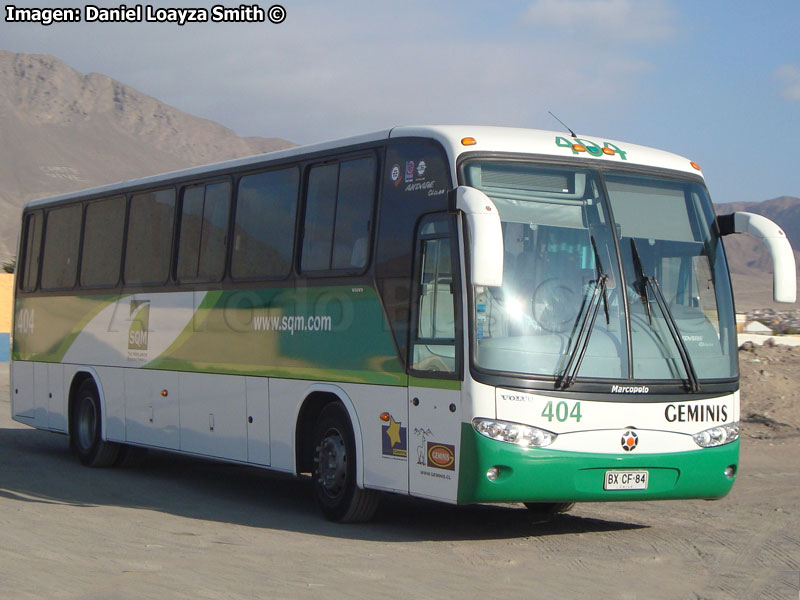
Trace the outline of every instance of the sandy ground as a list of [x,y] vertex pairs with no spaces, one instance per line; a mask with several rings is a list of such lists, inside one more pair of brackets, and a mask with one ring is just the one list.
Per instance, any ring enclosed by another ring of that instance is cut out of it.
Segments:
[[233,599],[274,598],[593,598],[636,599],[797,598],[800,575],[800,424],[797,395],[800,349],[764,348],[741,352],[743,440],[739,477],[731,495],[719,501],[581,504],[549,524],[533,524],[522,506],[458,507],[387,497],[373,523],[345,526],[324,522],[313,506],[308,482],[284,478],[258,470],[161,454],[152,454],[145,466],[133,469],[85,469],[70,456],[66,437],[30,429],[10,421],[5,365],[0,365],[0,599],[135,599],[152,598]]
[[[745,437],[767,439],[799,437],[800,430],[800,347],[780,345],[770,346],[771,341],[761,345],[746,342],[740,346],[739,359],[741,382],[741,418]],[[800,493],[800,479],[796,483]],[[800,494],[797,500],[800,509]]]

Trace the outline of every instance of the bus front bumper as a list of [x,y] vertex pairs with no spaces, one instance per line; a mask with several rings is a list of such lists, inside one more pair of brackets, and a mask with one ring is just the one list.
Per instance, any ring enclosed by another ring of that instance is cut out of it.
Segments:
[[[462,427],[458,498],[458,504],[489,502],[538,502],[617,501],[701,498],[713,499],[725,496],[732,488],[738,467],[739,440],[715,448],[699,448],[695,451],[658,454],[597,454],[521,447],[488,438],[476,432],[470,424],[464,423]],[[604,490],[604,483],[607,471],[648,471],[647,490]],[[494,482],[487,477],[487,473],[494,466],[498,471]],[[726,475],[727,467],[733,467],[733,475]]]

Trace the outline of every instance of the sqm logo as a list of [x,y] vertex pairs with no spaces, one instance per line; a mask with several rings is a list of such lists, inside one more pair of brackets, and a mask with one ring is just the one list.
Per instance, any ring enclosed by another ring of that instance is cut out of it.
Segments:
[[150,307],[150,300],[131,300],[130,305],[130,325],[128,335],[128,350],[146,351],[148,347],[149,313]]

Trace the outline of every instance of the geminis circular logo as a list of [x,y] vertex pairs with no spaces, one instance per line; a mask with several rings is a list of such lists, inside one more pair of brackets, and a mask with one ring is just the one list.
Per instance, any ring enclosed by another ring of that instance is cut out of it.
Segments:
[[623,433],[621,440],[621,444],[624,451],[632,451],[637,447],[638,443],[638,437],[637,433],[631,430],[628,430]]

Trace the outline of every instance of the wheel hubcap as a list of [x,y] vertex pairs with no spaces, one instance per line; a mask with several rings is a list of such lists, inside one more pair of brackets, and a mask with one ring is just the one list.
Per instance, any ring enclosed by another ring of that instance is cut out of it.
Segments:
[[345,487],[347,471],[347,459],[345,443],[339,432],[335,430],[331,430],[326,433],[317,449],[318,482],[326,494],[332,498],[340,495]]

